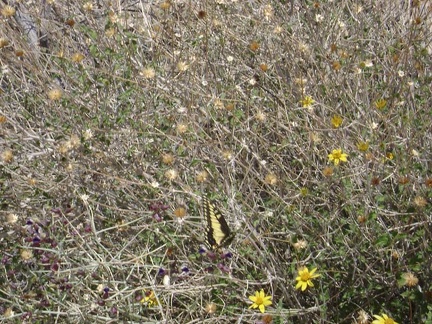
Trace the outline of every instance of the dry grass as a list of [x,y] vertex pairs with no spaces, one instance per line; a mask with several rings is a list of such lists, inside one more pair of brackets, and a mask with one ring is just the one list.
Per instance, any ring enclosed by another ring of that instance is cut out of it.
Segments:
[[[0,320],[19,323],[148,323],[370,323],[372,314],[387,314],[399,323],[432,323],[431,166],[431,30],[429,1],[292,1],[236,1],[122,1],[91,7],[79,0],[42,5],[11,3],[15,14],[3,5],[0,27],[1,92],[0,140],[1,230]],[[200,199],[207,193],[214,199],[237,235],[225,255],[201,252],[205,235]],[[303,265],[321,274],[304,293],[295,289],[297,270]],[[274,300],[264,316],[256,309],[249,309],[249,296],[262,289]],[[337,148],[349,156],[336,167],[327,156]],[[358,319],[360,310],[369,316],[369,322]]]

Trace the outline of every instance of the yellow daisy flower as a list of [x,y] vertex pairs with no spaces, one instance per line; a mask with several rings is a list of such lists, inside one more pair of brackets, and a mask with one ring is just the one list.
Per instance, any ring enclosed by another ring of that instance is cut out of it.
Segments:
[[339,128],[341,125],[343,121],[343,118],[342,117],[338,115],[334,115],[331,120],[331,123],[334,128]]
[[339,165],[340,162],[347,162],[347,157],[349,156],[345,153],[342,153],[342,150],[340,149],[336,149],[331,152],[333,153],[328,154],[329,161],[332,162],[333,160],[334,165]]
[[140,302],[147,305],[147,307],[151,307],[156,306],[159,304],[156,296],[153,290],[145,292],[145,297],[142,298]]
[[380,110],[386,107],[387,103],[388,102],[384,99],[380,99],[378,100],[374,103],[374,104],[377,109]]
[[262,288],[260,292],[256,291],[254,296],[250,296],[249,299],[254,303],[248,308],[259,308],[262,314],[263,313],[265,312],[265,307],[271,305],[272,303],[271,301],[272,297],[270,296],[266,296],[263,289]]
[[305,108],[308,108],[312,106],[312,104],[316,101],[310,96],[306,96],[300,100],[301,105]]
[[389,317],[385,314],[382,314],[382,316],[376,315],[372,315],[377,319],[373,321],[372,324],[399,324],[393,320],[393,319]]
[[361,141],[357,143],[357,146],[358,150],[363,152],[367,151],[369,147],[369,144],[370,143]]
[[296,277],[296,279],[297,283],[295,288],[304,291],[309,287],[313,287],[312,279],[316,278],[320,276],[320,274],[315,274],[317,268],[312,269],[309,273],[309,271],[307,267],[303,267],[298,270],[298,277]]

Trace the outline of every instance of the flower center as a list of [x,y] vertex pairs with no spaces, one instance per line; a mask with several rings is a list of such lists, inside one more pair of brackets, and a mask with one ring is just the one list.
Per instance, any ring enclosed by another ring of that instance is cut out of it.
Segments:
[[263,298],[261,297],[257,297],[256,302],[254,302],[258,305],[264,304],[263,303]]
[[309,273],[304,273],[302,274],[301,275],[301,280],[303,281],[307,281],[311,278]]

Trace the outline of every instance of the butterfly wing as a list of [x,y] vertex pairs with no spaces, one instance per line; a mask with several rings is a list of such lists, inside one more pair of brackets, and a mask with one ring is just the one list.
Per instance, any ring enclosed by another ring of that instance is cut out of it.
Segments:
[[215,207],[214,203],[210,201],[207,197],[203,197],[203,204],[204,212],[207,222],[207,244],[213,249],[217,249],[225,245],[230,242],[232,237],[230,229],[225,219],[218,209]]

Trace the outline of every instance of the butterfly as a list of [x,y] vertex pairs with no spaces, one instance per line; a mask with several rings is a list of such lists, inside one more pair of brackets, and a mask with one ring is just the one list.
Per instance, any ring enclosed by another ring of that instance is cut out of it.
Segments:
[[206,242],[209,247],[213,250],[217,250],[221,248],[230,244],[236,234],[232,233],[224,217],[220,211],[216,208],[215,204],[206,197],[203,197],[203,205],[204,215],[207,221],[206,231],[207,233]]

